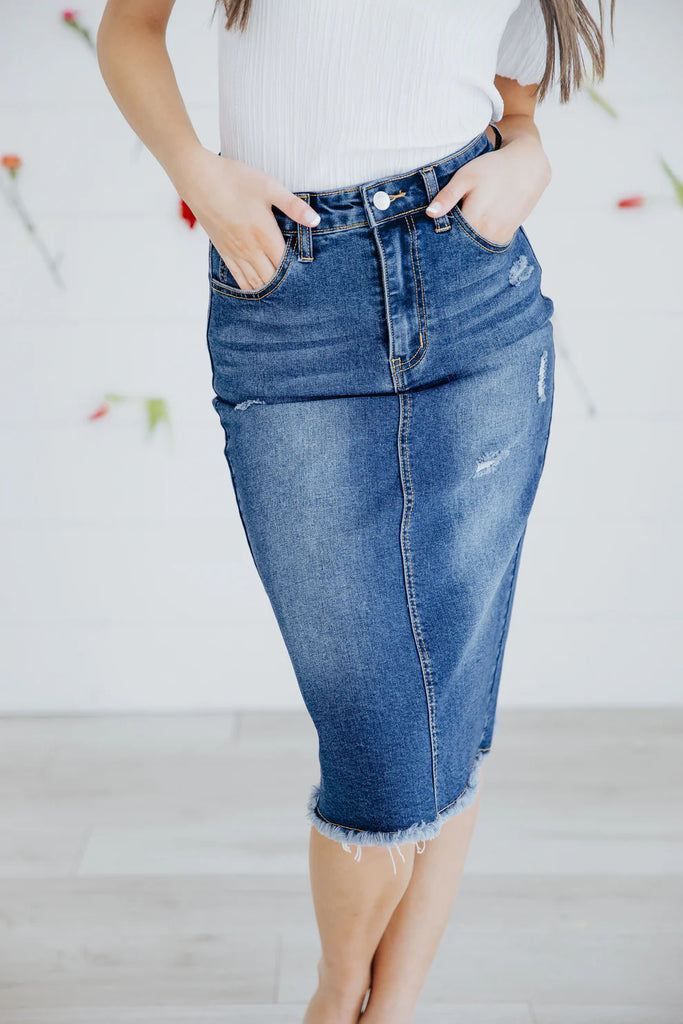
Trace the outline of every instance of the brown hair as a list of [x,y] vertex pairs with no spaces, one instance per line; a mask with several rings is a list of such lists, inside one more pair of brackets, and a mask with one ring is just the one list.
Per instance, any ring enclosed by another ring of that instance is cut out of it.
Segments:
[[[542,102],[554,80],[559,62],[560,102],[567,102],[575,88],[580,87],[587,75],[580,43],[584,43],[591,61],[593,79],[603,80],[605,68],[605,49],[603,35],[603,0],[598,0],[600,21],[599,26],[591,15],[582,0],[539,0],[545,21],[548,45],[548,55],[545,69],[537,94],[537,100]],[[223,3],[226,13],[226,30],[236,27],[243,31],[246,27],[253,0],[216,0],[216,6]],[[614,40],[614,16],[615,0],[610,0],[610,35]]]

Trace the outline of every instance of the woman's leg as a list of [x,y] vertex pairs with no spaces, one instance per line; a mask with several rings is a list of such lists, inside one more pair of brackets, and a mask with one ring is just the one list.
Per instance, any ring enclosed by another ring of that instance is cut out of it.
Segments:
[[461,878],[479,806],[479,792],[473,803],[443,824],[439,836],[426,842],[423,852],[417,855],[414,842],[400,847],[405,860],[395,855],[396,875],[383,847],[363,847],[361,862],[355,862],[339,844],[311,830],[310,860],[312,889],[323,954],[319,966],[319,985],[302,1024],[356,1024],[367,989],[372,983],[370,999],[362,1018],[363,1024],[409,1024],[421,990],[442,937]]
[[363,846],[361,860],[357,861],[336,841],[322,835],[313,826],[310,831],[309,859],[312,892],[317,923],[321,938],[322,956],[318,965],[319,983],[301,1024],[356,1024],[370,981],[370,966],[381,937],[410,881],[416,851],[414,842],[401,846],[402,857],[394,850],[395,874],[386,847]]
[[475,799],[467,808],[444,823],[439,836],[426,842],[424,853],[417,855],[408,887],[392,916],[382,937],[372,963],[371,992],[367,1007],[361,1017],[363,1024],[411,1024],[416,1004],[449,919],[453,903],[459,887],[479,807],[480,786]]

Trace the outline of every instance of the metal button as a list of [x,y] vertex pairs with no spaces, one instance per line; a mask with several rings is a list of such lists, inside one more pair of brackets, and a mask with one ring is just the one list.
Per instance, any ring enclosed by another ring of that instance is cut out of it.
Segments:
[[391,200],[388,194],[382,190],[378,190],[373,197],[373,203],[379,210],[385,210],[390,206]]

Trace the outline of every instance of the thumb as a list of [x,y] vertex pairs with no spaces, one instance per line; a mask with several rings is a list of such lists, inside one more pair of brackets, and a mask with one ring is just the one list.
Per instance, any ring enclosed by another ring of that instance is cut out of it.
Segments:
[[436,217],[442,216],[460,201],[473,187],[473,183],[469,176],[463,173],[464,167],[455,172],[447,183],[435,196],[426,208],[426,212],[429,216]]
[[299,223],[312,226],[316,226],[320,221],[320,215],[307,203],[303,199],[279,184],[274,189],[269,197],[272,203],[293,220]]

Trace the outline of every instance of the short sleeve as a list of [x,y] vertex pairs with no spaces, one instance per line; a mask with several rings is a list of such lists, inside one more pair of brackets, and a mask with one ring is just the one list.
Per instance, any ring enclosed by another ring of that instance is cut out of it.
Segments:
[[543,76],[547,59],[547,37],[545,21],[539,0],[522,0],[509,18],[499,45],[496,67],[496,74],[517,80],[521,85],[539,84]]

